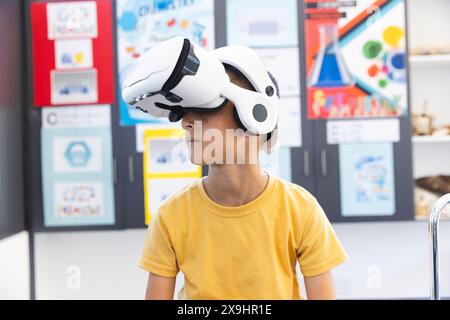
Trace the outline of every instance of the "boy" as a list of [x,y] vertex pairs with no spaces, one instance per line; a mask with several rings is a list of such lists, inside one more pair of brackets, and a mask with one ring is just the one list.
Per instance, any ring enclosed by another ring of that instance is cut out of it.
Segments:
[[[176,277],[179,271],[184,272],[185,284],[178,296],[182,299],[300,299],[296,270],[297,260],[303,275],[308,299],[335,299],[331,269],[346,260],[347,256],[318,202],[309,192],[299,186],[285,181],[273,175],[263,172],[255,159],[262,145],[270,143],[277,134],[257,136],[257,143],[252,143],[255,136],[241,132],[232,101],[228,101],[220,108],[210,112],[189,111],[182,117],[182,127],[187,132],[191,161],[196,164],[208,165],[208,175],[187,186],[164,201],[151,221],[139,263],[141,267],[149,272],[146,299],[173,299]],[[225,70],[232,83],[248,90],[257,91],[242,72],[233,66],[224,63]],[[209,129],[222,134],[214,135],[213,139],[204,139]],[[231,128],[239,133],[230,137],[227,133]],[[207,155],[204,151],[214,144],[213,152]],[[244,149],[244,162],[237,154]],[[271,78],[278,94],[277,83]]]

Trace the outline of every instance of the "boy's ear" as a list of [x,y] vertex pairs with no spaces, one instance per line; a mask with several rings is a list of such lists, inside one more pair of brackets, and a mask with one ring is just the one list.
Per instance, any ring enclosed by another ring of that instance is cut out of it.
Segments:
[[233,103],[232,109],[233,107],[233,113],[234,119],[239,128],[241,128],[245,133],[248,130],[243,124],[240,119],[236,108]]
[[274,151],[278,146],[278,124],[273,131],[265,135],[264,134],[264,139],[261,143],[260,148],[260,150],[264,150],[266,153],[270,153]]

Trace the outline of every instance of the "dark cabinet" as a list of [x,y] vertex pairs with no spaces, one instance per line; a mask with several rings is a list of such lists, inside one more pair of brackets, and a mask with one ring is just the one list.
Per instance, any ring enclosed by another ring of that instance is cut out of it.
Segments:
[[0,35],[0,68],[1,72],[0,81],[0,240],[25,229],[26,220],[24,214],[25,209],[23,175],[25,165],[24,161],[23,148],[23,107],[24,101],[23,96],[23,62],[22,55],[23,49],[22,6],[20,1],[0,1],[0,27],[2,31]]

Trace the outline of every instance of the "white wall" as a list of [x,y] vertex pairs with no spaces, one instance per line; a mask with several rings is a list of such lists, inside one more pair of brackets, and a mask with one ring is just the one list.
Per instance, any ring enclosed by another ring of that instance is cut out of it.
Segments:
[[0,240],[0,300],[7,299],[30,299],[29,272],[29,262],[28,239],[28,233],[24,231],[4,239]]
[[[448,101],[450,101],[450,92],[447,88],[450,81],[450,63],[446,63],[410,63],[410,80],[411,106],[412,112],[419,114],[423,112],[424,101],[428,102],[428,112],[434,116],[434,126],[450,125],[450,114]],[[419,47],[450,46],[450,21],[447,16],[450,11],[450,0],[408,0],[408,10],[409,44],[410,50]],[[450,175],[450,166],[448,160],[450,156],[450,143],[413,143],[414,177],[444,174]]]
[[[47,233],[35,234],[36,289],[36,299],[139,299],[143,298],[146,282],[146,274],[137,268],[137,261],[145,230],[132,230],[126,231],[69,232]],[[79,282],[77,278],[79,274]]]
[[[394,222],[372,223],[342,224],[335,225],[335,229],[350,257],[349,261],[344,265],[338,267],[334,273],[337,286],[337,292],[340,298],[424,298],[429,297],[429,256],[427,221],[412,221],[410,222]],[[440,242],[441,262],[441,291],[442,295],[450,297],[450,222],[442,221],[440,226],[441,232]]]
[[[143,299],[147,277],[146,273],[137,267],[137,260],[144,240],[145,230],[118,231],[47,233],[37,234],[35,238],[36,257],[37,299]],[[348,299],[373,298],[425,298],[429,296],[428,242],[426,222],[414,221],[412,222],[336,224],[335,229],[350,257],[349,261],[334,270],[335,281],[338,297]],[[441,222],[441,245],[442,293],[450,297],[450,222]],[[181,275],[177,287],[182,287]]]
[[423,46],[448,45],[450,37],[450,29],[448,29],[450,22],[448,19],[448,13],[450,9],[450,1],[446,0],[430,0],[426,1],[420,0],[407,0],[408,27],[409,43],[410,47]]
[[147,273],[136,266],[145,235],[145,229],[137,230],[115,231],[39,233],[35,235],[36,290],[36,299],[140,299],[144,297],[147,279]]

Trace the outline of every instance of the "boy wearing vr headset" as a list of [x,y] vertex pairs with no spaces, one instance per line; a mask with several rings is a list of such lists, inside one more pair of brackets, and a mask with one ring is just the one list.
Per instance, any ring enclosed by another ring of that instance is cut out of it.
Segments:
[[257,161],[260,148],[274,149],[277,138],[277,125],[280,108],[277,83],[266,70],[263,63],[253,50],[240,46],[230,46],[207,52],[182,38],[173,38],[147,51],[135,64],[127,75],[122,88],[124,98],[129,104],[158,117],[168,116],[171,121],[182,121],[182,126],[186,131],[191,160],[195,164],[208,165],[208,175],[187,186],[164,201],[160,206],[149,227],[139,265],[149,272],[146,299],[173,299],[176,277],[180,271],[184,273],[185,283],[178,297],[182,299],[301,299],[296,271],[297,261],[303,276],[308,299],[335,299],[331,269],[345,261],[347,256],[325,214],[315,198],[303,188],[262,171]]

